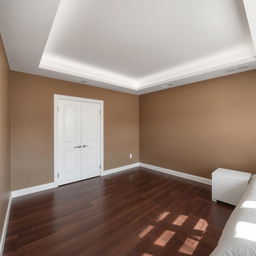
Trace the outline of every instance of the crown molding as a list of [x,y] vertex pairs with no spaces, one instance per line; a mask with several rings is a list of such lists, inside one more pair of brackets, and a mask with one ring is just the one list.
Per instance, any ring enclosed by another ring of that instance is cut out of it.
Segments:
[[[175,87],[200,81],[223,76],[237,73],[254,69],[256,68],[256,56],[246,56],[246,57],[238,59],[237,60],[210,66],[205,66],[202,68],[195,69],[196,64],[188,65],[179,68],[178,72],[174,72],[174,69],[164,72],[156,74],[153,76],[149,77],[141,82],[139,81],[135,82],[135,83],[130,80],[121,79],[116,76],[105,75],[106,72],[102,72],[98,69],[99,70],[94,69],[94,72],[90,72],[91,68],[88,68],[86,73],[77,68],[66,63],[66,65],[48,62],[47,64],[47,58],[42,58],[39,67],[43,69],[66,74],[76,77],[78,77],[82,80],[87,80],[94,81],[100,83],[109,85],[118,90],[116,87],[128,89],[130,93],[137,94],[142,94],[154,91],[163,90],[163,89]],[[234,71],[229,73],[228,70]],[[172,85],[168,85],[169,82]],[[246,67],[243,69],[241,68]],[[186,71],[191,70],[193,71]]]
[[113,85],[129,89],[136,91],[136,89],[131,83],[131,81],[122,79],[117,79],[113,76],[114,77],[106,77],[103,72],[97,71],[97,75],[96,72],[84,72],[78,71],[78,69],[70,67],[64,67],[60,65],[52,64],[47,64],[47,62],[41,60],[39,67],[39,68],[55,72],[62,73],[76,77],[82,78],[80,79],[83,80],[89,80],[98,82],[106,84]]

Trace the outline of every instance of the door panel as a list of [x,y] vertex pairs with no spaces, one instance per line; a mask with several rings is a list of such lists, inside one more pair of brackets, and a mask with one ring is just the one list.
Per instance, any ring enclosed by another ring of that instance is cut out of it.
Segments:
[[64,162],[63,171],[65,174],[69,173],[73,173],[80,168],[79,163],[80,161],[81,163],[81,157],[79,153],[75,150],[70,150],[72,151],[65,151],[64,154]]
[[98,151],[97,153],[98,149],[95,147],[91,147],[87,149],[86,148],[85,161],[85,166],[87,169],[90,168],[94,168],[96,166],[97,168],[99,163],[98,160]]
[[101,127],[100,108],[100,104],[96,103],[83,103],[82,110],[82,126],[83,131],[82,146],[83,144],[82,153],[82,178],[84,179],[94,177],[100,175],[100,165],[101,157],[100,153],[101,137]]
[[58,148],[59,162],[58,166],[59,170],[59,183],[64,184],[76,181],[81,180],[82,162],[82,152],[81,148],[76,147],[81,145],[82,138],[81,129],[82,123],[81,119],[82,107],[82,103],[74,101],[64,100],[60,100],[58,105],[59,109],[58,116]]
[[75,133],[78,131],[79,127],[79,117],[77,111],[77,109],[78,105],[74,104],[72,102],[68,104],[64,104],[63,109],[64,113],[63,118],[64,125],[63,123],[64,129],[64,134],[63,139],[65,143],[71,143],[75,141],[81,139],[76,136],[79,134]]

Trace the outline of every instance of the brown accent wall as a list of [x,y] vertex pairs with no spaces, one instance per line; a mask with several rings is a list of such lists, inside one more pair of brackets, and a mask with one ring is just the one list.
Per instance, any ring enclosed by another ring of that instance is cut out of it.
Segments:
[[[256,168],[256,70],[224,77],[139,96],[132,95],[38,76],[15,72],[11,72],[11,164],[12,190],[53,182],[53,93],[89,98],[102,99],[105,103],[105,117],[104,121],[105,131],[105,170],[133,163],[138,161],[209,178],[212,171],[219,167],[255,172]],[[128,159],[130,152],[134,155],[133,160]]]
[[7,208],[10,191],[10,138],[9,133],[10,129],[9,114],[9,68],[2,40],[0,34],[0,235],[2,234],[2,230]]
[[244,171],[255,172],[256,168],[256,70],[201,82],[185,86],[173,88],[166,90],[144,95],[140,97],[140,160],[141,162],[200,176],[210,178],[212,171],[219,167],[235,169]]
[[[53,94],[59,94],[104,100],[104,138],[105,170],[137,162],[139,161],[139,96],[88,86],[38,76],[15,72],[11,72],[11,145],[12,149],[11,154],[11,177],[12,189],[15,190],[47,183],[52,182],[54,173],[53,168],[53,99]],[[133,153],[133,159],[129,159],[129,153]]]

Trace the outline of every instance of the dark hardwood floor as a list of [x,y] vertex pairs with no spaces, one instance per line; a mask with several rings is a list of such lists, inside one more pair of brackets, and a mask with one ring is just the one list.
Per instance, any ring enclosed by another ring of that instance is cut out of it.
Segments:
[[181,255],[208,256],[217,244],[223,228],[234,207],[222,204],[216,204],[211,201],[211,191],[209,186],[141,168],[137,169],[75,183],[35,194],[14,199],[12,206],[4,256],[25,255],[35,256],[48,255],[74,256],[78,255],[103,256],[115,255],[120,256],[136,256]]

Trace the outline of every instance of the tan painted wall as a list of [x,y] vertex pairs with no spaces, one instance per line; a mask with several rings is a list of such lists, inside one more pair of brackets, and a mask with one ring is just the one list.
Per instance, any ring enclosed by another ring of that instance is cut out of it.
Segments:
[[1,36],[0,37],[0,236],[2,233],[2,229],[6,212],[10,191],[10,132],[9,111],[9,68],[8,63],[2,41]]
[[191,85],[174,88],[141,96],[140,99],[140,161],[142,162],[209,178],[212,171],[218,167],[222,167],[247,171],[255,172],[256,168],[256,71],[252,71],[243,73],[196,83]]
[[[53,94],[59,94],[104,100],[104,133],[105,170],[137,162],[139,161],[139,97],[134,95],[117,92],[83,85],[16,72],[11,72],[11,145],[12,149],[11,154],[11,180],[13,190],[20,189],[32,186],[48,183],[53,181],[53,121]],[[133,159],[129,159],[130,152],[134,155]]]
[[[139,161],[200,176],[209,178],[212,171],[218,167],[222,167],[254,172],[256,168],[256,70],[235,75],[215,79],[140,96],[140,97],[108,90],[15,72],[11,72],[11,101],[12,111],[11,120],[12,126],[11,133],[12,137],[11,142],[12,147],[11,158],[12,190],[53,182],[53,93],[82,97],[101,99],[105,100],[105,169],[109,169]],[[139,155],[139,113],[140,115],[140,160]],[[130,161],[128,153],[134,153],[134,158]]]

